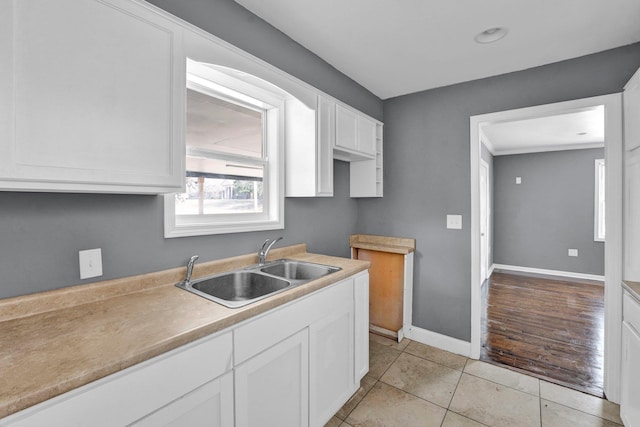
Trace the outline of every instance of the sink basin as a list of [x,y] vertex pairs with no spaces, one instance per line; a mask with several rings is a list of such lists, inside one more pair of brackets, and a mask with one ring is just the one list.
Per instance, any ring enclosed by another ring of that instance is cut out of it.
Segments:
[[292,260],[282,259],[284,260],[278,260],[260,269],[264,273],[285,278],[291,280],[313,280],[324,276],[339,270],[341,268]]
[[244,306],[286,290],[303,284],[310,281],[340,270],[342,268],[287,259],[280,259],[261,266],[259,265],[202,278],[188,282],[179,282],[176,286],[200,296],[230,308],[236,308]]
[[291,282],[281,278],[273,277],[251,271],[237,271],[202,279],[196,280],[186,285],[181,283],[176,286],[178,286],[196,293],[206,298],[220,303],[228,307],[234,308],[243,306],[285,289],[291,286]]

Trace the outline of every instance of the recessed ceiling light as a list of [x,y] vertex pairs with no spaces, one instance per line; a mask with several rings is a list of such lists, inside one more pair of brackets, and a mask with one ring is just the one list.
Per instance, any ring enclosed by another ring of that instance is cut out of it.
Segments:
[[501,39],[507,35],[508,29],[504,27],[493,27],[483,31],[475,36],[474,40],[478,43],[482,43],[483,44],[495,42]]
[[575,135],[579,136],[583,136],[589,134],[586,132],[580,132]]

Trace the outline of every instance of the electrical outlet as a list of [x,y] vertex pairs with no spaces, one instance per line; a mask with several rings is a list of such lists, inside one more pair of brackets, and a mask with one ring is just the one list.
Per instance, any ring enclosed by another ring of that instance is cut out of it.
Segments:
[[447,215],[446,220],[447,218],[447,229],[462,229],[462,215]]
[[518,185],[522,183],[522,178],[519,176],[517,176],[516,179],[516,184]]
[[85,279],[95,277],[102,276],[102,263],[101,248],[97,248],[95,249],[79,251],[79,259],[80,279]]
[[573,257],[577,257],[578,255],[578,249],[568,249],[568,256]]

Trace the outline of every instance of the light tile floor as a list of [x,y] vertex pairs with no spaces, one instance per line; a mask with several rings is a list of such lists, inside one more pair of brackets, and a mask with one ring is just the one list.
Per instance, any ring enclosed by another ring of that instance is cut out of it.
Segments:
[[604,400],[493,365],[471,359],[405,339],[400,343],[372,334],[370,338],[370,370],[361,383],[361,387],[358,391],[329,422],[325,427],[396,427],[432,426],[437,427],[497,426],[518,427],[599,427],[620,426],[619,406]]

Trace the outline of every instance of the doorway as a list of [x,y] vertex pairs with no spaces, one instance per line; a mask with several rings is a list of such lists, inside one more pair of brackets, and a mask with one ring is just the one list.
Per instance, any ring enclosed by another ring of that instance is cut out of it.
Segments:
[[622,242],[621,223],[622,201],[621,191],[622,185],[622,155],[621,100],[620,93],[597,97],[474,116],[470,118],[471,190],[471,303],[472,307],[471,326],[471,356],[479,359],[481,344],[481,286],[483,250],[481,211],[481,142],[482,126],[488,124],[552,116],[568,111],[579,111],[603,106],[605,119],[605,158],[608,166],[606,170],[606,189],[607,193],[606,216],[605,269],[604,303],[605,321],[604,366],[604,390],[608,399],[615,402],[619,401],[620,372],[619,367],[621,338],[620,334],[621,302],[621,262]]

